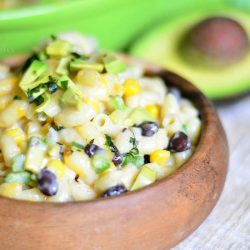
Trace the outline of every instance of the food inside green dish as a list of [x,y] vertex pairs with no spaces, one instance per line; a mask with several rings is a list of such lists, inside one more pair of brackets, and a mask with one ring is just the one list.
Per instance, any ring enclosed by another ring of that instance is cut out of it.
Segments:
[[136,43],[132,50],[132,54],[146,59],[163,66],[177,73],[186,78],[195,84],[209,97],[215,99],[226,98],[240,94],[250,90],[250,73],[249,69],[250,61],[250,15],[241,11],[231,10],[225,10],[220,12],[209,12],[199,11],[179,17],[174,18],[147,35]]
[[178,89],[167,87],[161,78],[147,76],[143,66],[135,63],[127,63],[121,58],[110,52],[99,52],[93,44],[85,46],[65,37],[52,38],[37,51],[18,69],[13,70],[2,64],[0,70],[0,159],[0,195],[12,198],[35,201],[62,202],[94,199],[98,197],[109,197],[140,189],[172,173],[188,160],[194,151],[198,141],[202,123],[199,117],[199,111],[189,100],[183,97]]

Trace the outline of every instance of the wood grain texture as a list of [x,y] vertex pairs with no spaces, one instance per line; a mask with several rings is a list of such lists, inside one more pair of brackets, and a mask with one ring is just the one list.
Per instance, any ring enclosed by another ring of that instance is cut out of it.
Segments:
[[165,80],[167,84],[179,87],[185,96],[190,97],[200,110],[203,122],[203,129],[199,144],[193,156],[179,169],[172,175],[142,190],[127,193],[121,196],[107,199],[99,199],[87,202],[77,202],[60,204],[17,201],[4,198],[0,198],[0,249],[7,250],[58,250],[164,250],[168,249],[182,240],[195,230],[211,211],[216,203],[224,184],[228,162],[228,148],[224,131],[211,103],[193,86],[183,79],[168,71],[156,72]]
[[206,221],[201,225],[199,229],[183,242],[172,250],[250,250],[250,95],[233,102],[217,105],[217,108],[228,137],[230,149],[230,165],[226,183],[223,193],[216,207]]

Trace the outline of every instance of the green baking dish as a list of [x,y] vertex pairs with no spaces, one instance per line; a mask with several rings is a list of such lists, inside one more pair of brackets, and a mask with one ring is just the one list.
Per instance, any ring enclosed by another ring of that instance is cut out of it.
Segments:
[[219,0],[208,0],[204,1],[196,0],[169,1],[161,0],[100,0],[73,0],[63,2],[59,4],[52,1],[42,1],[51,3],[40,4],[14,9],[0,11],[0,58],[28,51],[42,39],[47,37],[52,34],[64,31],[79,31],[87,34],[96,36],[101,47],[119,50],[124,48],[136,38],[152,27],[159,20],[182,10],[186,10],[206,5],[210,2],[216,3]]

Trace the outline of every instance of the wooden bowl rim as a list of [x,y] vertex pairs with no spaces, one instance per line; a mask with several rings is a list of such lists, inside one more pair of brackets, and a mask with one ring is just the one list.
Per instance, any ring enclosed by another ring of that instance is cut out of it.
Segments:
[[[163,185],[181,175],[194,166],[193,162],[195,161],[197,155],[206,149],[205,139],[208,135],[212,125],[208,118],[212,116],[217,116],[212,104],[204,95],[200,90],[188,81],[180,76],[170,71],[161,68],[155,65],[148,65],[147,63],[146,71],[149,70],[151,76],[159,76],[162,78],[167,77],[165,78],[171,77],[176,79],[180,84],[175,83],[167,82],[163,79],[167,86],[171,85],[176,86],[183,92],[185,97],[194,102],[194,101],[198,104],[197,106],[202,117],[202,128],[200,137],[198,143],[194,152],[188,160],[170,175],[165,177],[150,185],[138,190],[134,191],[130,191],[123,194],[119,196],[110,197],[106,198],[96,198],[92,200],[82,201],[53,202],[49,202],[31,201],[21,200],[0,196],[0,205],[1,201],[5,201],[5,204],[9,203],[9,205],[24,205],[33,208],[39,206],[43,206],[51,208],[65,207],[72,206],[91,206],[95,205],[104,204],[108,206],[113,203],[128,200],[137,196],[139,197],[142,193],[146,196],[146,193],[154,189],[155,192],[163,187]],[[189,88],[194,96],[194,97],[189,98],[189,95],[185,93],[187,92],[186,88]]]

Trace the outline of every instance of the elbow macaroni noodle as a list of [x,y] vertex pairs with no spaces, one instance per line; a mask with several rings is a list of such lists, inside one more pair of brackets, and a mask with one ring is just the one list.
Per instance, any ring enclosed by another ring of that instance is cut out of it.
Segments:
[[[126,65],[113,55],[98,53],[94,50],[95,46],[83,44],[72,37],[62,36],[61,40],[49,41],[42,58],[35,59],[21,76],[10,70],[6,73],[1,74],[0,91],[0,195],[12,198],[35,201],[62,202],[92,199],[116,195],[128,191],[139,189],[171,174],[188,160],[193,153],[198,142],[202,125],[197,108],[187,99],[174,95],[161,78],[146,76],[143,68],[139,65]],[[54,189],[53,194],[49,194],[51,186],[42,186],[46,180],[42,175],[45,169],[53,180]],[[53,44],[59,41],[57,49],[53,50]],[[36,63],[39,67],[31,70]],[[68,64],[63,68],[63,62]],[[45,82],[39,79],[48,79]],[[62,42],[64,47],[59,47]],[[87,50],[80,46],[86,46]]]

